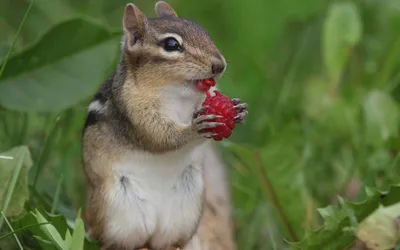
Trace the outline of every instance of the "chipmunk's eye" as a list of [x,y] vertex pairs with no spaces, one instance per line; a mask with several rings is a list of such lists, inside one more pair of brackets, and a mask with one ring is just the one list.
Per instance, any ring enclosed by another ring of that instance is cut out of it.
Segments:
[[163,46],[165,51],[169,52],[176,51],[182,51],[182,47],[178,41],[174,38],[173,37],[169,37],[164,40],[164,44]]

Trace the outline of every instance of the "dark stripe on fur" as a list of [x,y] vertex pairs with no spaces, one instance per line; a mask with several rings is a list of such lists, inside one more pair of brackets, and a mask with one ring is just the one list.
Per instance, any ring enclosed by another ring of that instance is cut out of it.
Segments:
[[84,126],[84,128],[86,128],[97,123],[99,119],[99,114],[94,111],[90,111],[87,116],[86,119]]

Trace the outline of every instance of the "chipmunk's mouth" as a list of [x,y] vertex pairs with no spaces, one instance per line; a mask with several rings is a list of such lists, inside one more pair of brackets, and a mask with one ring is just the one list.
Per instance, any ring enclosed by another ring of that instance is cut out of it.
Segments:
[[192,82],[196,88],[198,90],[202,92],[206,92],[207,91],[212,87],[216,85],[214,78],[210,78],[206,79],[202,79],[194,80]]

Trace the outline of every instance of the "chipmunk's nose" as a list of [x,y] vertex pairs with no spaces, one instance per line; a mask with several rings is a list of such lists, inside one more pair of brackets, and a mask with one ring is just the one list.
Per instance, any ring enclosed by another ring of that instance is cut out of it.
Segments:
[[220,60],[214,60],[212,63],[212,74],[219,74],[223,73],[226,67],[226,65],[224,61]]

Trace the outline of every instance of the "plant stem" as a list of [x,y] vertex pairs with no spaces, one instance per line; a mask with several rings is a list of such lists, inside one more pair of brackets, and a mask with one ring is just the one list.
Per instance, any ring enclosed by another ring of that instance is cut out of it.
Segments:
[[61,189],[63,180],[63,175],[61,175],[60,179],[59,179],[57,187],[54,198],[51,209],[51,214],[54,214],[55,210],[56,212],[56,208],[59,198]]
[[259,169],[263,183],[270,196],[275,207],[284,225],[288,231],[293,242],[297,242],[298,240],[297,236],[294,230],[290,224],[284,213],[282,206],[280,204],[274,188],[266,173],[265,168],[258,150],[255,150],[254,152],[256,160],[258,164]]
[[45,222],[43,223],[39,223],[31,225],[26,226],[13,231],[0,237],[0,241],[4,239],[22,231],[24,231],[30,228],[43,225],[48,224],[50,224],[50,222]]

